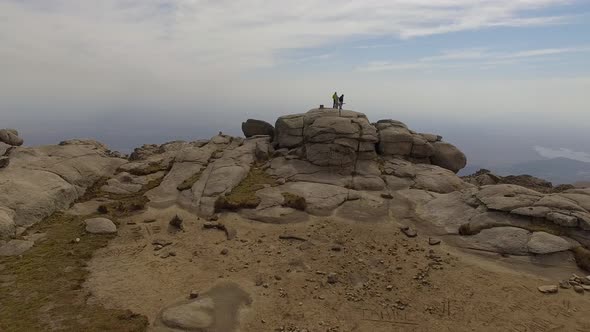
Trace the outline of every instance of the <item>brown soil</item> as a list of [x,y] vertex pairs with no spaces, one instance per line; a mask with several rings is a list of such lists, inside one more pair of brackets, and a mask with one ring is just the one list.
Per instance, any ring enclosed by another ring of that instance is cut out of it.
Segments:
[[[99,250],[89,264],[90,274],[85,286],[94,295],[89,300],[90,305],[98,304],[115,309],[128,309],[147,316],[152,323],[163,308],[186,299],[192,290],[202,293],[221,283],[234,282],[250,295],[252,302],[240,312],[240,331],[398,331],[590,331],[590,317],[585,313],[590,304],[590,293],[578,294],[571,290],[560,289],[559,294],[545,295],[536,290],[539,285],[557,284],[559,280],[544,275],[545,266],[533,266],[527,269],[530,273],[520,272],[495,262],[505,258],[495,255],[485,258],[459,252],[445,245],[429,246],[426,234],[411,239],[400,233],[398,222],[349,222],[335,218],[316,218],[301,224],[275,225],[247,221],[232,213],[222,215],[220,221],[236,230],[238,236],[229,241],[223,232],[202,228],[203,220],[176,208],[148,211],[157,221],[144,224],[141,214],[125,220],[118,236],[105,248]],[[168,232],[167,223],[176,213],[184,219],[185,232]],[[155,252],[153,239],[167,239],[173,243]],[[564,269],[562,278],[568,278],[571,271]]]

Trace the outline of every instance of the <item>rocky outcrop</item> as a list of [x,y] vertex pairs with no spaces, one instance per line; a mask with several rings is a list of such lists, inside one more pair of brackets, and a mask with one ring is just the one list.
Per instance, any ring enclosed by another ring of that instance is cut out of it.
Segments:
[[276,123],[277,147],[290,149],[297,148],[302,149],[306,160],[317,166],[334,166],[347,167],[353,165],[358,159],[371,159],[375,157],[375,144],[378,140],[376,130],[369,122],[364,114],[351,111],[336,112],[332,110],[322,109],[316,109],[303,114],[299,114],[280,117]]
[[401,122],[394,120],[381,120],[371,125],[365,115],[361,113],[344,110],[338,112],[327,109],[314,109],[306,113],[279,117],[276,123],[277,149],[300,149],[299,154],[304,156],[311,163],[320,166],[332,166],[347,167],[353,165],[358,160],[373,160],[377,157],[377,153],[381,155],[402,158],[416,163],[431,164],[437,165],[455,172],[463,168],[466,163],[465,156],[455,147],[450,144],[442,142],[442,137],[438,135],[414,132]]
[[248,119],[247,121],[242,123],[242,130],[245,137],[247,138],[260,135],[269,136],[274,137],[274,127],[270,124],[262,120]]
[[23,139],[19,137],[18,131],[14,129],[0,129],[0,142],[2,142],[8,145],[13,146],[21,146],[23,143]]
[[473,174],[462,177],[464,181],[480,186],[498,184],[513,184],[537,191],[541,193],[557,193],[576,188],[572,185],[559,185],[554,187],[551,182],[529,175],[521,175],[499,176],[494,174],[489,170],[485,169],[481,169]]
[[8,166],[0,171],[0,209],[7,211],[10,218],[6,218],[6,214],[2,217],[4,226],[14,222],[14,226],[3,227],[3,236],[14,236],[27,227],[36,223],[56,211],[64,209],[84,194],[85,190],[100,178],[112,176],[117,167],[126,161],[111,157],[106,147],[98,142],[77,140],[65,142],[61,145],[50,145],[31,148],[19,147],[11,150],[9,157],[11,162]]

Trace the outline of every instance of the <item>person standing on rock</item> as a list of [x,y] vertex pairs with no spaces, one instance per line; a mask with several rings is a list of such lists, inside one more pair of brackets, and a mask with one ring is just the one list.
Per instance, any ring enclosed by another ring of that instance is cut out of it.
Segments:
[[333,109],[337,109],[338,107],[339,100],[338,97],[339,99],[337,92],[335,92],[332,97],[333,99]]
[[344,103],[344,95],[342,94],[339,98],[339,103],[338,101],[339,109],[340,110],[342,110],[342,107]]

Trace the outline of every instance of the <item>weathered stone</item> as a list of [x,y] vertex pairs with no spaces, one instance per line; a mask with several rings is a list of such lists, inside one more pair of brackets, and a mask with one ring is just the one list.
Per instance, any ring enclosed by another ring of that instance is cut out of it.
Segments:
[[0,208],[0,240],[9,239],[15,236],[16,226],[14,220],[15,213],[13,210],[1,207]]
[[21,146],[23,143],[23,139],[18,136],[18,132],[16,130],[10,129],[1,129],[0,132],[0,142],[13,146]]
[[431,162],[435,165],[448,169],[456,173],[465,167],[467,162],[465,155],[458,148],[453,145],[449,143],[443,142],[436,142],[432,144],[434,150],[433,154],[430,158]]
[[572,216],[557,212],[551,212],[546,215],[547,219],[553,222],[558,225],[566,227],[577,227],[578,225],[578,218],[574,216]]
[[111,220],[104,218],[93,218],[85,220],[86,231],[93,234],[111,234],[117,232],[117,228],[115,224]]
[[568,241],[561,237],[557,236],[544,232],[534,232],[528,241],[527,245],[529,252],[536,254],[546,254],[563,251],[569,250],[576,246],[574,241]]
[[472,244],[475,249],[486,250],[501,253],[516,255],[525,255],[529,253],[528,244],[531,233],[528,231],[520,228],[512,227],[496,227],[489,229],[485,229],[476,235],[465,238],[467,240]]
[[555,285],[542,285],[544,286],[539,286],[538,289],[541,293],[548,294],[553,294],[558,292],[558,287]]
[[252,119],[248,119],[247,121],[242,123],[242,130],[246,138],[259,135],[266,135],[272,137],[274,136],[274,127],[270,124],[264,121],[260,120]]
[[515,185],[502,184],[500,185],[484,186],[479,193],[476,194],[477,198],[485,204],[489,209],[505,211],[511,211],[523,207],[533,206],[536,202],[540,200],[543,195],[535,191]]

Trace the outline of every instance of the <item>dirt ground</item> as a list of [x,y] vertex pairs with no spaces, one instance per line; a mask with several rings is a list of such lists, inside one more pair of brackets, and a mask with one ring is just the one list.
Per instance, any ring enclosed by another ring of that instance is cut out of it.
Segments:
[[[545,295],[536,290],[539,285],[558,284],[559,278],[566,279],[573,273],[584,274],[574,268],[561,267],[551,268],[495,255],[479,256],[459,251],[445,244],[430,245],[428,235],[420,230],[417,237],[409,238],[400,231],[398,222],[352,222],[333,217],[313,218],[308,222],[286,225],[274,225],[244,220],[235,214],[224,214],[218,219],[237,234],[230,240],[223,231],[203,228],[205,221],[176,208],[159,210],[150,209],[144,213],[122,220],[118,236],[106,247],[97,251],[88,265],[90,274],[84,286],[92,295],[87,303],[114,309],[128,309],[148,317],[149,322],[154,322],[163,308],[188,298],[191,292],[203,293],[215,286],[229,282],[237,284],[252,300],[239,313],[239,331],[541,331],[590,331],[590,292],[579,294],[570,289],[560,289],[557,294]],[[167,224],[176,213],[182,218],[184,231],[176,230]]]

